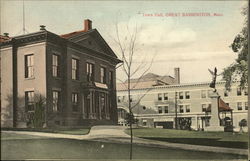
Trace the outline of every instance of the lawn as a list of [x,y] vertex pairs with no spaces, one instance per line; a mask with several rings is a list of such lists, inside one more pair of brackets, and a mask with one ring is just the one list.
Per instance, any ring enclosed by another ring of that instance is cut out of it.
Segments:
[[[16,159],[20,160],[27,159],[62,159],[66,160],[75,159],[86,159],[84,160],[99,159],[103,160],[112,159],[121,159],[125,160],[129,158],[129,144],[104,143],[102,142],[81,140],[65,139],[60,138],[60,139],[51,138],[43,137],[35,137],[27,135],[13,134],[7,134],[2,131],[1,148],[1,160],[13,159],[12,160]],[[227,159],[225,160],[234,159],[246,159],[247,156],[227,154],[214,153],[208,152],[201,152],[182,150],[176,149],[156,148],[134,145],[133,152],[133,158],[140,160],[155,160],[159,159],[182,160],[220,160]]]
[[[193,131],[182,130],[168,129],[146,128],[136,128],[138,129],[133,129],[134,136],[142,138],[156,140],[170,142],[177,143],[181,143],[199,145],[211,146],[224,147],[247,149],[248,147],[248,133],[244,133],[240,134],[239,133],[221,132],[215,132]],[[130,133],[128,129],[127,128],[126,132],[128,135]]]
[[56,133],[64,134],[79,135],[85,135],[89,133],[90,129],[90,127],[85,127],[83,128],[56,128],[52,129],[44,128],[37,129],[33,128],[1,128],[1,130],[5,130],[9,131],[7,130],[14,131],[28,131],[39,132]]

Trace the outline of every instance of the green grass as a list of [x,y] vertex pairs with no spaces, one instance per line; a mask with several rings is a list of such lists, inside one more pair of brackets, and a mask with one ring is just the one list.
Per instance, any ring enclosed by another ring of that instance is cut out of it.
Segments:
[[0,130],[13,131],[28,131],[39,132],[56,133],[64,134],[79,135],[85,135],[89,133],[90,129],[90,127],[86,127],[82,128],[54,128],[56,129],[42,128],[38,129],[32,128],[3,128]]
[[[142,138],[155,140],[162,141],[177,143],[181,143],[199,145],[211,146],[224,147],[247,149],[248,147],[248,133],[238,134],[240,133],[220,132],[214,132],[194,131],[180,130],[170,129],[166,129],[146,128],[140,128],[136,129],[133,129],[133,132],[134,136]],[[130,134],[129,129],[127,129],[125,133]]]
[[[7,140],[1,139],[1,159],[4,160],[10,159],[12,160],[16,159],[20,160],[27,159],[62,159],[66,160],[75,159],[86,159],[84,160],[99,159],[104,160],[113,159],[115,160],[120,159],[127,160],[129,157],[130,144],[126,144],[106,143],[94,141],[79,140],[56,138],[51,138],[43,137],[35,138],[31,136],[27,135],[13,134],[2,133],[3,138],[10,138]],[[213,160],[246,159],[247,156],[227,154],[214,153],[210,152],[200,152],[184,150],[167,148],[145,147],[146,146],[133,145],[133,158],[139,160],[155,160],[159,159],[182,160]]]

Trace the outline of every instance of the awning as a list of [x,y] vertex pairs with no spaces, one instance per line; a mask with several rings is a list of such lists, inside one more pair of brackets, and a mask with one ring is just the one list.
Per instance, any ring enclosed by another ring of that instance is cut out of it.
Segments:
[[[218,101],[219,107],[219,112],[231,111],[234,109],[231,109],[220,97],[219,99],[219,103]],[[206,112],[211,112],[211,106],[209,106],[206,110]]]
[[219,111],[232,111],[232,110],[220,97],[219,100]]

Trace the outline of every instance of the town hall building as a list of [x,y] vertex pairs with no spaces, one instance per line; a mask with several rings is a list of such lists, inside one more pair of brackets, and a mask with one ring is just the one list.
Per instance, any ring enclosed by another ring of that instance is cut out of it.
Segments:
[[1,117],[1,127],[27,127],[30,123],[29,118],[35,110],[37,101],[42,98],[46,101],[44,126],[73,126],[103,124],[117,124],[116,82],[115,84],[116,72],[116,65],[121,62],[97,30],[92,28],[92,22],[88,19],[84,21],[84,29],[63,35],[58,35],[46,30],[45,26],[41,25],[40,31],[10,38],[8,34],[1,36]]

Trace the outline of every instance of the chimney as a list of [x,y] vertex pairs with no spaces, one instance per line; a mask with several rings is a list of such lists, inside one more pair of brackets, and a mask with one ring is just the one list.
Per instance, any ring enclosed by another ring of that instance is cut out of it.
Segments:
[[84,31],[87,31],[92,29],[92,21],[88,19],[87,19],[85,20],[84,21]]
[[180,68],[178,67],[179,68],[174,68],[175,82],[176,84],[180,84]]
[[40,25],[40,30],[42,31],[46,30],[45,27],[47,26],[43,25]]

